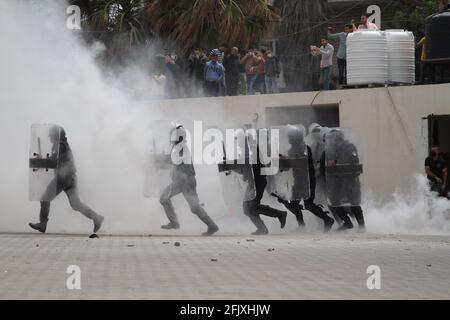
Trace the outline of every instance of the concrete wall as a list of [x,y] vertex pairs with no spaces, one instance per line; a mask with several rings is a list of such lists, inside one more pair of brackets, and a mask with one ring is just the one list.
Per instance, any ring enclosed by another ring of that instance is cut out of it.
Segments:
[[203,120],[205,125],[215,125],[221,127],[231,127],[251,122],[259,115],[255,126],[262,127],[266,125],[265,109],[269,107],[308,106],[314,111],[324,105],[335,104],[339,106],[340,126],[353,128],[359,136],[361,156],[365,167],[363,182],[366,191],[370,192],[379,200],[386,200],[396,189],[405,190],[409,185],[410,179],[414,173],[423,173],[423,165],[426,149],[422,135],[422,118],[430,114],[450,114],[450,83],[440,85],[414,86],[342,90],[323,92],[310,92],[231,97],[186,99],[157,101],[150,102],[150,108],[167,115],[167,119],[185,120]]

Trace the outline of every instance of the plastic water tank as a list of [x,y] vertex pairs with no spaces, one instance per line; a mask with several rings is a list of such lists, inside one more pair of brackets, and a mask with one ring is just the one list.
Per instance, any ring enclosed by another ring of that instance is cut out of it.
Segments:
[[427,40],[426,47],[426,51],[427,59],[450,59],[450,11],[446,11],[441,13],[432,15],[426,18],[425,23],[425,35]]
[[386,34],[382,31],[355,31],[357,32],[350,33],[347,38],[347,84],[350,85],[375,84],[385,84],[388,80],[388,52]]
[[415,81],[415,43],[414,34],[411,32],[395,29],[385,31],[386,35],[389,61],[389,82],[406,83],[413,84]]

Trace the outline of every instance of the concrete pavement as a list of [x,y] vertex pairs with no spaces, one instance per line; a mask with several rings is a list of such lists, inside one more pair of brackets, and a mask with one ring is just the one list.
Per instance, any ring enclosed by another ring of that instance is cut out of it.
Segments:
[[[89,239],[88,235],[28,234],[4,234],[0,235],[0,299],[450,299],[450,236],[413,236],[365,234],[303,234],[271,235],[259,237],[247,236],[217,236],[211,237],[189,236],[120,236],[100,235],[100,239]],[[65,272],[70,265],[79,266],[81,271],[81,290],[69,290],[65,284],[69,275]],[[378,265],[381,271],[381,290],[368,290],[366,283],[369,276],[366,272],[369,265]]]

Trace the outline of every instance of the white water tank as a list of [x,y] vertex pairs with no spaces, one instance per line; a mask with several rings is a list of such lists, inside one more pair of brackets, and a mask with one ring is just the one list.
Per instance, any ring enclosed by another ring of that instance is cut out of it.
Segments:
[[383,84],[387,82],[389,78],[388,66],[389,66],[387,41],[385,32],[381,31],[372,31],[367,30],[363,31],[358,31],[348,34],[347,39],[347,85],[353,85],[376,84]]
[[413,84],[415,81],[415,45],[414,34],[408,31],[396,29],[385,30],[387,40],[389,61],[389,82]]

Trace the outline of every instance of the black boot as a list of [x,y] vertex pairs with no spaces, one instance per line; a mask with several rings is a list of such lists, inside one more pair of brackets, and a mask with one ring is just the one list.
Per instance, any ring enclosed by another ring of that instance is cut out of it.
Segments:
[[178,223],[170,222],[166,225],[162,225],[161,228],[164,229],[168,230],[171,229],[179,229],[180,227]]
[[29,223],[29,226],[33,229],[38,231],[42,233],[44,233],[46,232],[46,228],[47,224],[46,222],[44,223],[45,222],[40,222],[38,223]]
[[264,227],[262,227],[258,228],[255,232],[252,233],[252,235],[265,235],[269,233],[267,228],[264,224]]
[[284,211],[280,211],[280,213],[278,217],[278,218],[280,222],[280,227],[283,229],[285,227],[287,218],[287,212]]
[[344,221],[344,223],[336,230],[340,231],[344,231],[350,229],[354,228],[353,227],[353,225],[351,221]]
[[366,233],[365,222],[362,209],[360,206],[352,206],[350,209],[358,223],[359,226],[358,231],[360,233]]
[[40,214],[39,218],[40,222],[38,223],[29,223],[29,226],[33,229],[45,234],[46,230],[50,208],[50,202],[45,201],[41,201],[43,202],[40,202]]
[[333,218],[327,217],[329,218],[325,219],[324,224],[324,231],[325,233],[330,231],[335,221]]
[[213,226],[209,226],[206,232],[202,233],[202,236],[210,236],[217,232],[219,230],[218,226],[214,224]]

